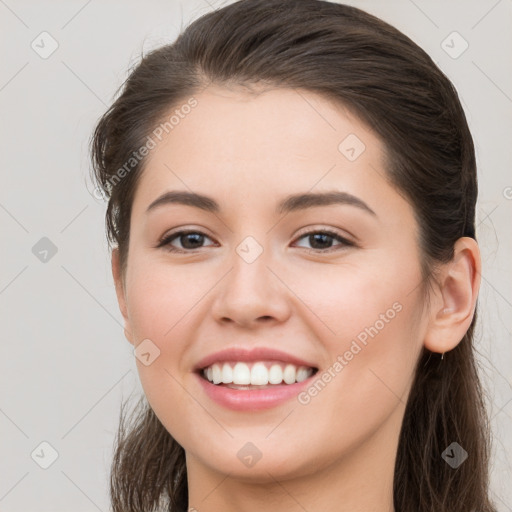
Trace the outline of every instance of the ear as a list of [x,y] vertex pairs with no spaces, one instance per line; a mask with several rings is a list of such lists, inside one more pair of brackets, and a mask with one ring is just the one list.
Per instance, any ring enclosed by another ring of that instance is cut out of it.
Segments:
[[451,261],[442,267],[439,280],[439,292],[432,300],[429,322],[424,341],[424,346],[432,352],[444,353],[454,349],[463,338],[469,327],[473,318],[481,280],[481,259],[478,244],[474,239],[467,237],[460,237],[454,245],[454,255]]
[[127,340],[133,345],[134,343],[132,335],[126,302],[126,296],[125,285],[121,270],[119,255],[119,249],[115,247],[112,251],[112,271],[115,287],[118,302],[120,310],[124,319],[125,326],[124,327],[124,333]]

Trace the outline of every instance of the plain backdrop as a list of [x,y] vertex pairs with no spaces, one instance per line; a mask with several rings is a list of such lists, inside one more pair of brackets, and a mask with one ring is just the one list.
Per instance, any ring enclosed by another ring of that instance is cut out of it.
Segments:
[[[110,257],[104,234],[105,203],[93,194],[87,145],[94,125],[113,100],[130,67],[139,60],[141,53],[174,40],[184,25],[222,3],[209,0],[179,0],[114,1],[86,0],[56,1],[0,0],[0,30],[2,63],[0,67],[1,149],[0,225],[1,229],[0,301],[1,320],[0,395],[0,511],[5,512],[107,511],[109,467],[121,400],[141,391],[131,345],[125,340],[110,269]],[[491,491],[500,512],[512,511],[511,465],[512,453],[512,267],[511,263],[512,164],[512,0],[399,0],[391,1],[349,1],[398,27],[427,51],[458,88],[475,140],[479,169],[478,236],[483,258],[482,285],[479,300],[476,342],[483,380],[487,391],[494,438]]]

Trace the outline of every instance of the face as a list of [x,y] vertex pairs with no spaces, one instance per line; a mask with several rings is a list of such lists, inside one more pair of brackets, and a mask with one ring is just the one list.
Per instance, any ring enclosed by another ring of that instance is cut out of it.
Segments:
[[[146,355],[136,360],[142,385],[155,414],[187,453],[187,461],[211,470],[253,479],[311,474],[373,446],[395,443],[426,324],[423,311],[418,230],[410,204],[385,178],[383,145],[377,136],[341,107],[311,92],[283,89],[251,94],[242,90],[211,87],[195,96],[197,103],[151,151],[133,200],[128,262],[120,304],[127,323],[127,338]],[[208,196],[204,201],[162,199],[149,207],[169,191]],[[298,196],[313,194],[309,201]]]

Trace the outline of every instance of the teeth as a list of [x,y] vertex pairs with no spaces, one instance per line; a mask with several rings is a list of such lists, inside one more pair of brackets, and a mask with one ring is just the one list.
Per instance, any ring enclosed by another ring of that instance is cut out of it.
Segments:
[[301,382],[307,379],[310,375],[310,373],[308,373],[308,369],[303,367],[299,367],[296,373],[296,380],[297,382]]
[[208,380],[214,384],[220,384],[249,385],[256,386],[277,385],[282,383],[291,384],[304,381],[313,374],[313,368],[309,368],[302,366],[298,367],[292,364],[277,363],[269,364],[262,362],[250,363],[238,362],[233,366],[227,362],[222,363],[216,363],[209,367],[203,370],[203,374]]
[[213,382],[214,384],[218,384],[223,381],[222,380],[222,372],[221,368],[218,364],[214,364],[212,367],[212,374]]
[[283,379],[286,384],[291,384],[295,382],[296,373],[296,369],[294,365],[288,364],[285,368],[283,374]]
[[236,363],[233,369],[233,384],[242,385],[247,385],[251,383],[251,373],[248,366],[244,363],[240,362]]
[[268,371],[264,364],[260,362],[253,364],[251,371],[251,376],[250,385],[264,385],[268,384]]
[[232,368],[228,363],[224,363],[222,370],[222,382],[226,384],[232,383],[233,381],[233,370]]
[[281,366],[277,364],[274,364],[270,367],[268,381],[271,384],[279,384],[282,382],[283,378],[283,372]]

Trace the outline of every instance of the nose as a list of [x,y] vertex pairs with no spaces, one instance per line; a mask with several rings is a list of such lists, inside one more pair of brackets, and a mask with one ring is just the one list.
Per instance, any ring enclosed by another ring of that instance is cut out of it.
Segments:
[[269,262],[264,251],[255,261],[247,262],[235,252],[232,261],[231,269],[216,288],[216,297],[212,305],[212,313],[218,322],[226,324],[230,323],[247,328],[255,328],[259,325],[284,322],[290,316],[291,302],[288,296],[290,292],[278,276],[279,272],[269,266]]

